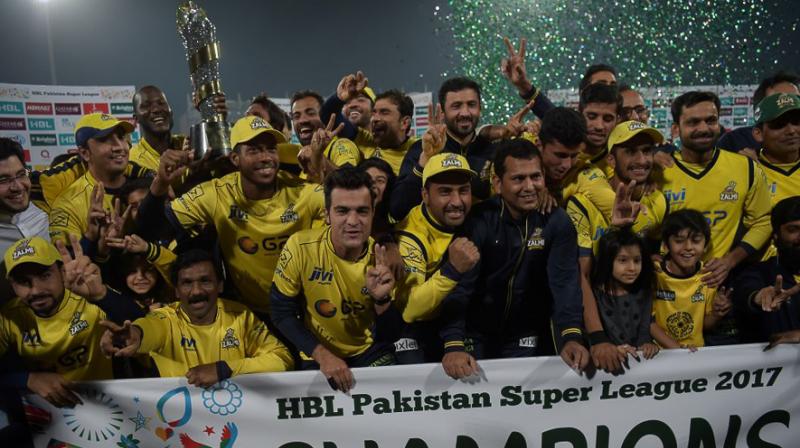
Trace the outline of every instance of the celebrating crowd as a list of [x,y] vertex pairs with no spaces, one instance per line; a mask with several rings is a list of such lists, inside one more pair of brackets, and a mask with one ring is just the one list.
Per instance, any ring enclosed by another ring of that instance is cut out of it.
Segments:
[[[29,171],[19,143],[0,138],[0,248],[4,254],[0,284],[0,386],[38,394],[56,406],[73,406],[81,400],[72,385],[75,381],[140,377],[185,377],[190,384],[205,388],[242,373],[319,369],[335,390],[348,391],[354,386],[354,367],[436,362],[455,380],[477,374],[481,359],[557,355],[574,370],[600,369],[616,374],[633,367],[628,358],[652,358],[665,349],[694,351],[703,346],[751,342],[800,343],[800,160],[800,77],[784,71],[764,78],[753,96],[755,126],[730,130],[719,125],[720,101],[713,92],[691,91],[672,99],[672,139],[648,125],[649,113],[641,94],[620,80],[614,66],[591,65],[580,82],[578,110],[554,106],[526,73],[524,39],[517,50],[507,38],[508,55],[500,63],[503,75],[519,94],[519,110],[504,123],[481,124],[481,85],[460,76],[444,80],[435,98],[429,127],[420,139],[409,134],[415,104],[399,89],[375,93],[361,71],[342,77],[330,98],[305,89],[292,95],[289,115],[263,94],[254,98],[245,116],[232,123],[229,156],[197,155],[183,136],[173,134],[173,114],[165,93],[153,85],[140,88],[131,100],[142,139],[131,148],[132,124],[101,113],[84,114],[75,126],[76,150],[42,172]],[[227,113],[224,96],[213,100],[219,113]]]

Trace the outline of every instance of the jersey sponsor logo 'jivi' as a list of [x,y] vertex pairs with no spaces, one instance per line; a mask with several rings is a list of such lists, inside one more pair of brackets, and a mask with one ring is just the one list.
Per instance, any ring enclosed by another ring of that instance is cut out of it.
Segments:
[[325,268],[315,266],[308,280],[313,282],[314,281],[318,282],[322,284],[328,284],[332,282],[334,277],[334,272]]

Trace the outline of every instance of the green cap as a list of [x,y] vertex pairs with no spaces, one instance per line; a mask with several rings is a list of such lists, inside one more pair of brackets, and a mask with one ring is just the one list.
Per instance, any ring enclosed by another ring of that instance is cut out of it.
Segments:
[[796,94],[782,93],[771,95],[765,98],[755,107],[754,116],[757,124],[768,122],[776,119],[785,113],[794,110],[800,110],[800,96]]

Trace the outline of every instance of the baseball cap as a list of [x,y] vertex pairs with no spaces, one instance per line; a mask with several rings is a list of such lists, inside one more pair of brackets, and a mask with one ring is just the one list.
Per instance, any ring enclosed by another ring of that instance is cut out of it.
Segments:
[[792,110],[796,110],[800,109],[800,95],[785,93],[778,93],[766,97],[755,107],[754,116],[757,124],[771,121]]
[[470,169],[468,161],[464,156],[454,153],[439,153],[430,158],[423,169],[422,182],[424,186],[431,177],[447,172],[461,172],[473,176],[477,176],[476,172]]
[[376,100],[376,95],[374,92],[374,90],[367,86],[360,92],[362,93],[368,97],[371,101],[373,104]]
[[615,145],[623,143],[643,132],[650,136],[654,140],[655,144],[661,144],[664,140],[664,136],[658,130],[638,121],[631,120],[620,123],[610,133],[607,146],[610,151]]
[[94,138],[102,138],[112,133],[117,126],[121,126],[127,133],[133,132],[134,128],[133,124],[126,121],[122,121],[111,115],[103,113],[96,112],[89,114],[83,115],[76,124],[75,129],[75,140],[78,147],[85,147],[89,139]]
[[23,239],[19,240],[10,247],[9,247],[4,256],[4,263],[8,277],[14,268],[25,263],[33,263],[45,266],[50,266],[62,259],[57,249],[50,243],[41,237],[36,236],[31,238]]
[[265,132],[271,134],[276,140],[278,144],[287,143],[286,138],[283,133],[273,128],[267,121],[260,117],[256,116],[246,116],[236,121],[231,131],[231,147],[235,147],[240,143],[246,142]]

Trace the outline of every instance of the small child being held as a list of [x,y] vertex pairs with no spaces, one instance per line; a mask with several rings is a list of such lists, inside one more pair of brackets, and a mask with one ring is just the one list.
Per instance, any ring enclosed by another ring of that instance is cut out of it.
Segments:
[[651,299],[653,279],[653,267],[644,241],[628,229],[611,230],[599,240],[597,257],[593,265],[591,282],[602,324],[607,338],[624,355],[630,354],[637,358],[636,350],[642,351],[645,358],[650,359],[658,353],[659,347],[652,342],[650,331],[652,303]]
[[653,311],[654,321],[651,326],[651,334],[661,347],[668,348],[687,348],[693,351],[705,345],[703,331],[712,329],[731,309],[730,290],[724,287],[718,289],[709,287],[702,282],[703,273],[701,260],[710,242],[710,227],[702,212],[690,209],[684,209],[669,214],[664,221],[662,227],[662,240],[667,249],[667,253],[656,272],[656,284],[653,303]]

